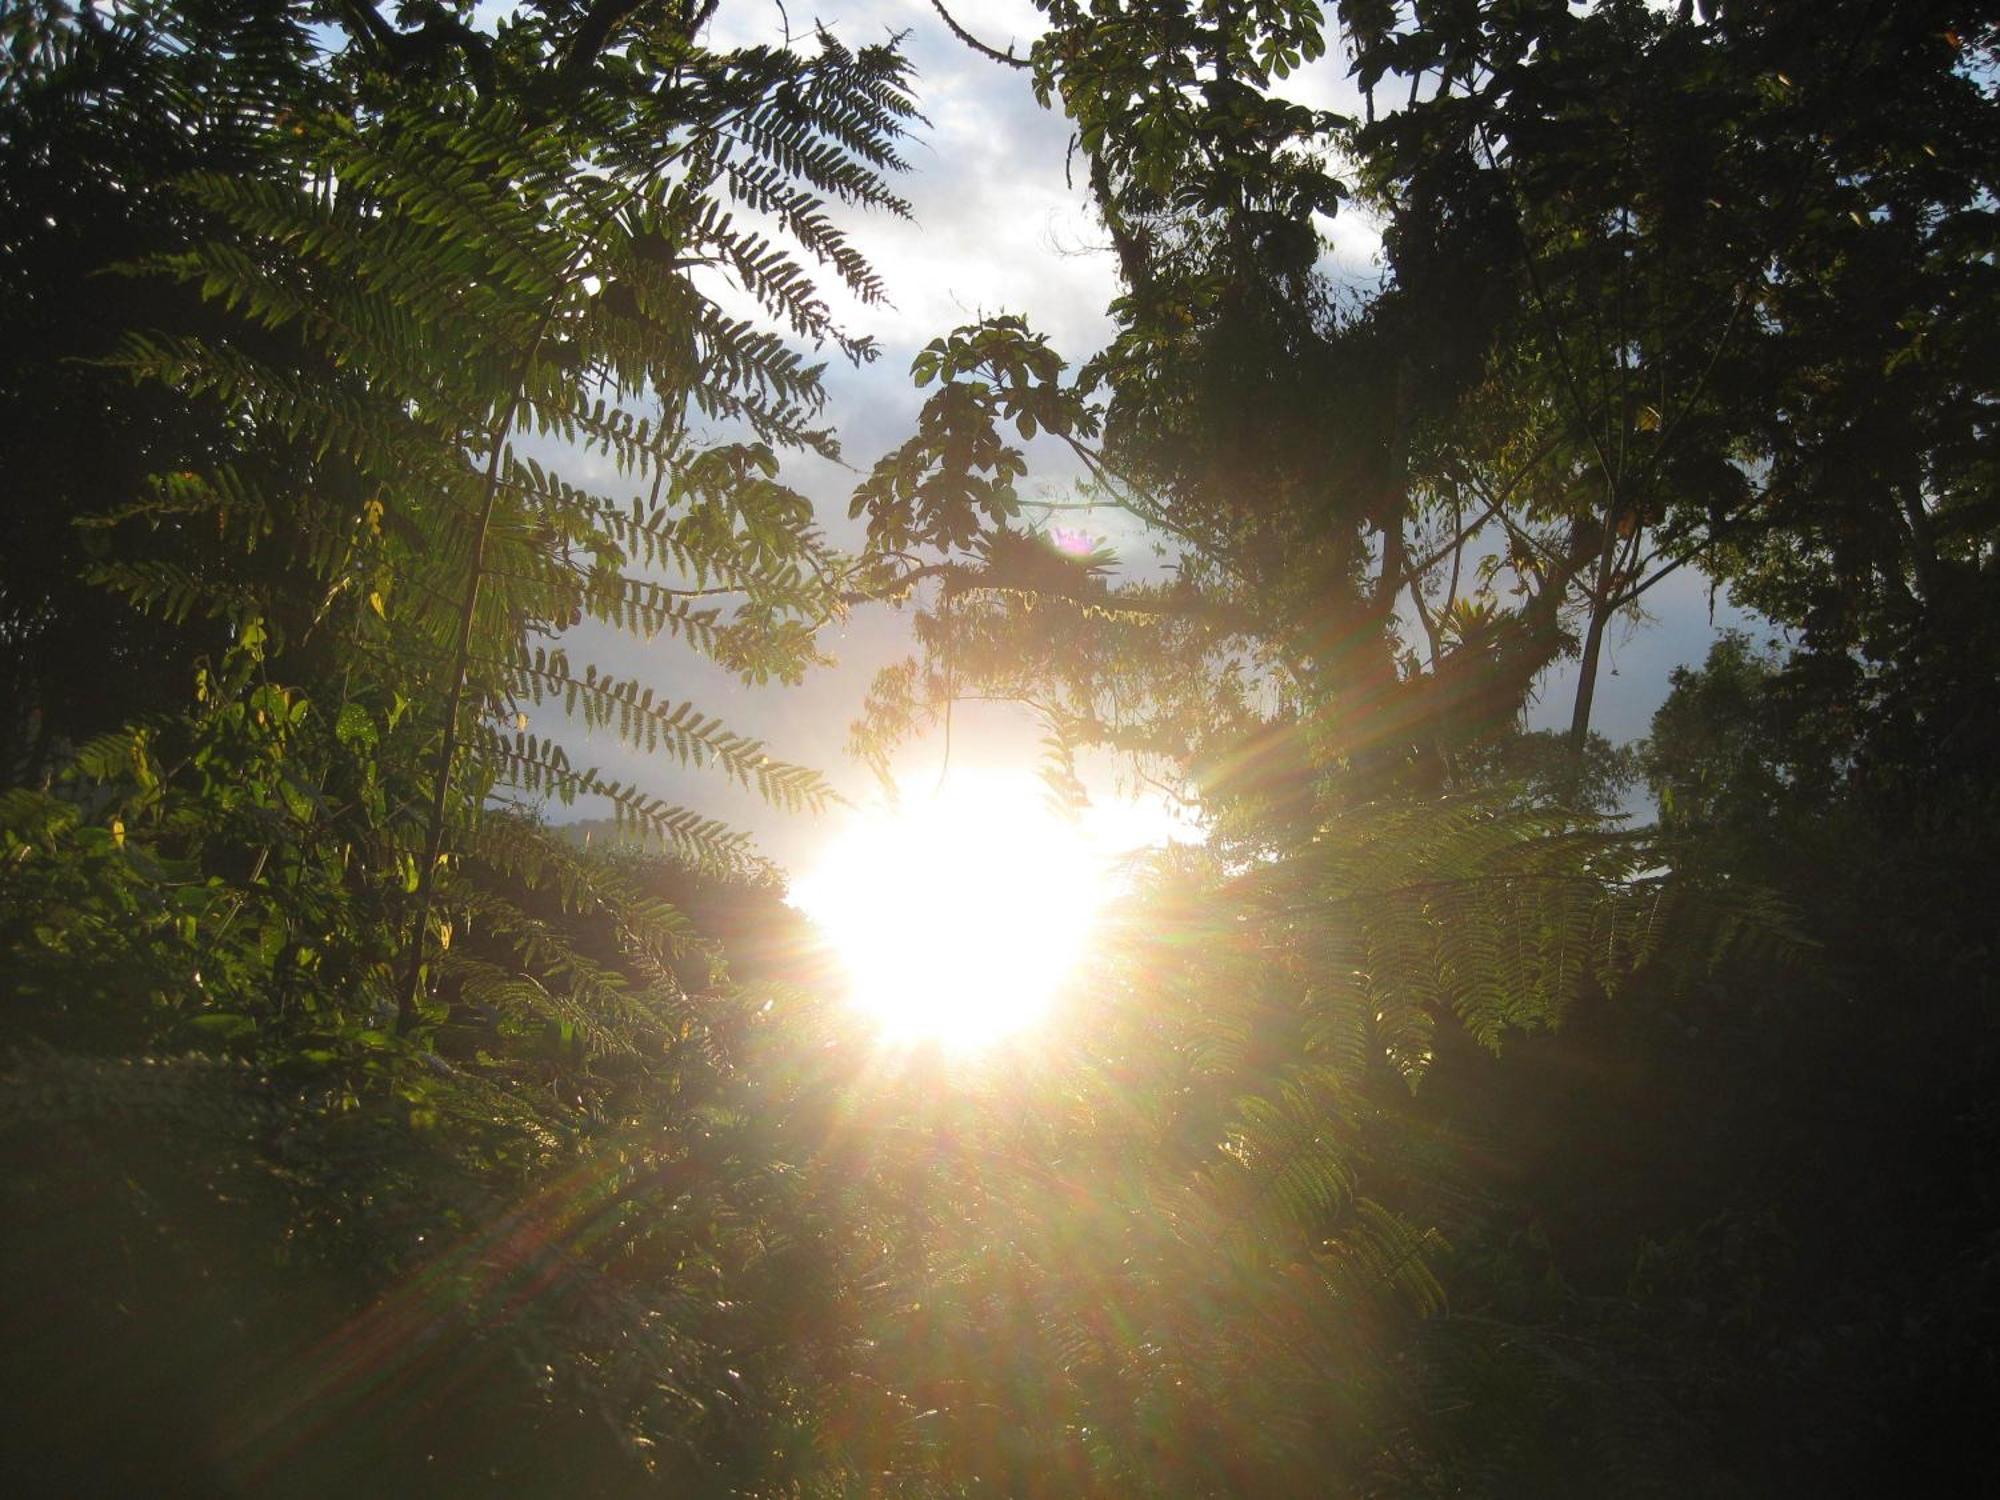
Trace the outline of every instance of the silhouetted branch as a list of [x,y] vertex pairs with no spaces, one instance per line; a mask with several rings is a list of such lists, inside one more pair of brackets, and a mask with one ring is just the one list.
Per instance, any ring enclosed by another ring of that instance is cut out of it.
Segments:
[[1003,52],[981,41],[968,32],[952,15],[940,0],[932,0],[932,6],[951,31],[960,41],[979,54],[1009,67],[1026,70],[1033,65],[1027,60],[1014,55],[1011,45],[1007,51]]

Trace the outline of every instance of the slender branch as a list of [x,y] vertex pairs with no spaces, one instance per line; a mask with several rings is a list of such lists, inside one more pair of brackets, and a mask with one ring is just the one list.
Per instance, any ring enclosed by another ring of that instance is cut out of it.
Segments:
[[[526,399],[526,382],[562,302],[559,295],[548,301],[524,350],[506,404],[491,431],[482,502],[475,525],[466,591],[460,610],[442,740],[434,783],[424,859],[418,873],[415,916],[408,960],[397,1003],[396,1032],[405,1034],[414,1020],[428,938],[428,921],[435,889],[435,871],[442,853],[454,762],[459,745],[461,712],[472,658],[472,642],[494,512],[505,487],[504,468],[509,452],[507,438]],[[578,270],[584,251],[580,246],[564,270],[561,286]],[[602,231],[615,209],[605,215],[585,239],[586,246]]]
[[[1493,512],[1511,541],[1521,548],[1531,564],[1540,561],[1564,576],[1565,587],[1576,570],[1562,571],[1568,567],[1568,559],[1525,528],[1503,510]],[[1548,576],[1538,565],[1535,570],[1535,580],[1538,586],[1546,587]],[[1514,572],[1520,577],[1521,570],[1517,565]]]
[[931,0],[933,8],[951,31],[960,41],[977,53],[991,60],[1013,68],[1025,70],[1033,66],[1029,60],[1015,56],[1011,45],[1003,52],[981,41],[966,30],[945,7],[941,0]]
[[[1534,306],[1551,339],[1556,360],[1573,406],[1575,419],[1582,428],[1596,457],[1607,486],[1615,497],[1618,487],[1618,476],[1588,414],[1588,408],[1578,384],[1566,340],[1549,307],[1541,275],[1517,212],[1509,217]],[[1479,133],[1489,169],[1499,171],[1498,162],[1490,140],[1482,127]]]
[[[482,506],[475,528],[466,589],[460,611],[453,663],[453,672],[444,715],[444,732],[434,778],[425,856],[418,873],[415,922],[403,984],[397,998],[396,1032],[406,1033],[414,1020],[425,955],[428,921],[435,885],[435,872],[442,850],[454,759],[458,750],[461,711],[470,664],[472,638],[485,569],[484,562],[494,511],[502,488],[499,477],[509,432],[523,399],[524,371],[492,432]],[[542,334],[538,331],[534,343],[538,347]]]
[[1730,314],[1705,366],[1673,417],[1662,426],[1660,438],[1636,480],[1642,484],[1658,469],[1685,421],[1706,390],[1733,334],[1747,299],[1749,288],[1746,282],[1738,286]]
[[1151,774],[1141,767],[1132,766],[1132,772],[1139,780],[1152,787],[1164,797],[1181,807],[1200,810],[1204,805],[1200,798],[1188,795],[1184,790],[1171,786],[1160,778]]
[[1639,581],[1614,597],[1610,603],[1609,608],[1613,613],[1634,602],[1657,584],[1683,567],[1697,560],[1703,548],[1698,547],[1694,550],[1674,559],[1649,576]]
[[[683,599],[711,598],[755,594],[759,587],[758,582],[695,588],[682,588],[656,583],[648,579],[635,579],[627,575],[617,575],[619,583],[642,586],[652,597]],[[531,584],[541,584],[547,579],[536,575],[496,568],[488,570],[488,576]],[[587,583],[587,576],[575,572],[559,575],[581,583]],[[771,588],[771,584],[764,582],[762,587]]]
[[1500,513],[1515,492],[1559,443],[1563,434],[1555,433],[1548,438],[1502,486],[1495,490],[1472,481],[1486,502],[1485,509],[1471,522],[1462,525],[1451,539],[1443,543],[1421,560],[1408,565],[1399,586],[1409,586],[1448,556],[1454,560],[1454,598],[1460,556],[1466,543]]
[[[933,790],[933,798],[941,793],[950,770],[953,749],[954,709],[957,693],[956,653],[947,650],[944,654],[945,698],[943,713],[943,747],[937,780]],[[950,627],[950,595],[948,592],[941,606],[945,619],[945,633],[948,640]]]
[[[1443,612],[1448,616],[1455,607],[1458,599],[1464,550],[1462,543],[1465,534],[1461,533],[1461,542],[1454,545],[1451,555],[1452,563],[1451,575],[1444,603]],[[1479,524],[1484,525],[1484,517]]]
[[1054,501],[1037,499],[1020,502],[1024,508],[1048,513],[1063,512],[1088,512],[1106,509],[1122,510],[1138,515],[1129,504],[1115,500]]
[[[1613,612],[1634,602],[1666,578],[1686,566],[1700,562],[1704,554],[1726,539],[1726,529],[1746,512],[1769,498],[1771,491],[1768,484],[1745,503],[1718,517],[1711,517],[1707,530],[1684,551],[1649,576],[1643,578],[1613,596],[1609,607]],[[1667,553],[1668,548],[1679,544],[1676,538],[1668,537],[1640,566],[1641,570]]]
[[1430,665],[1435,671],[1443,654],[1443,637],[1437,621],[1422,595],[1421,577],[1411,577],[1405,587],[1410,596],[1430,649]]
[[[1312,903],[1283,905],[1269,909],[1264,915],[1271,918],[1318,914],[1327,907],[1348,907],[1379,903],[1404,897],[1454,894],[1462,891],[1495,887],[1513,888],[1541,886],[1592,889],[1610,895],[1640,893],[1656,888],[1653,881],[1557,871],[1505,871],[1416,881],[1379,889],[1316,895]],[[1642,830],[1609,829],[1595,836],[1607,842],[1637,842],[1645,836]]]
[[1064,441],[1089,470],[1093,480],[1105,489],[1113,498],[1103,503],[1127,512],[1143,522],[1193,545],[1197,541],[1190,532],[1169,519],[1160,507],[1136,498],[1143,487],[1111,467],[1103,455],[1080,441],[1072,434],[1061,434]]

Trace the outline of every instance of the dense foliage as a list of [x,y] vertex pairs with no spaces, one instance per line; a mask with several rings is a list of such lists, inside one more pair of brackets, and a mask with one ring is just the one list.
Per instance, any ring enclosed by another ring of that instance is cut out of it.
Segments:
[[[944,333],[917,358],[918,429],[861,477],[843,550],[779,473],[786,449],[837,454],[810,345],[866,361],[826,296],[893,297],[852,241],[850,211],[906,212],[890,185],[918,102],[898,43],[712,47],[713,0],[374,7],[365,0],[39,0],[0,17],[0,420],[20,477],[0,556],[0,1006],[0,1268],[12,1341],[0,1459],[15,1492],[1362,1495],[1980,1493],[2000,1479],[1982,1423],[2000,1394],[1991,850],[2000,831],[2000,502],[1995,502],[2000,13],[1976,0],[1454,4],[1037,0],[1047,29],[1020,55],[984,43],[971,10],[940,23],[1074,124],[1076,154],[1120,271],[1112,343],[1077,366],[1014,316]],[[568,759],[565,718],[804,809],[825,785],[655,685],[570,659],[580,621],[677,642],[752,685],[800,678],[830,621],[885,600],[910,609],[919,654],[876,681],[855,739],[875,759],[967,697],[1014,699],[1044,720],[1054,789],[1078,798],[1077,752],[1106,752],[1200,810],[1209,836],[1143,871],[1050,1034],[972,1069],[919,1055],[887,1068],[847,1033],[814,941],[740,836]],[[1785,645],[1730,634],[1673,678],[1647,741],[1612,748],[1590,728],[1606,630],[1687,568],[1759,611]],[[1132,512],[1172,553],[1164,581],[1044,542],[1021,491],[1040,437],[1086,470],[1079,501]],[[1383,230],[1381,285],[1344,286],[1323,258],[1327,219],[1359,211]],[[1287,79],[1332,55],[1351,66],[1359,119],[1297,104]],[[651,843],[608,853],[543,821],[583,795]],[[1578,663],[1566,733],[1520,729],[1543,672]]]

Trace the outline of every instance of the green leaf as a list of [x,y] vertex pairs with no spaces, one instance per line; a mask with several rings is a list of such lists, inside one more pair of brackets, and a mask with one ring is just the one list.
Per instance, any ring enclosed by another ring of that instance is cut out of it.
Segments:
[[363,750],[373,749],[379,741],[379,732],[370,714],[359,703],[349,702],[341,708],[335,727],[336,740],[349,748]]

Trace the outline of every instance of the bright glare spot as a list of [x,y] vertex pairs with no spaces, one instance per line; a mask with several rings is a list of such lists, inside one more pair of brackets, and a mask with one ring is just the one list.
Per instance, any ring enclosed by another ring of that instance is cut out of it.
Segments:
[[901,806],[862,809],[836,837],[817,869],[793,887],[793,901],[820,925],[848,969],[854,1002],[892,1043],[933,1042],[954,1050],[973,1050],[1035,1024],[1086,951],[1095,918],[1112,888],[1117,853],[1164,836],[1142,815],[1125,810],[1109,819],[1066,820],[1047,806],[1043,786],[1033,776],[953,771],[940,792],[906,795]]

